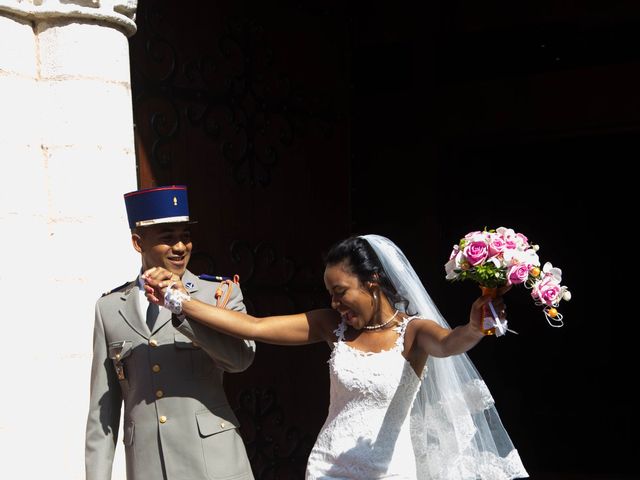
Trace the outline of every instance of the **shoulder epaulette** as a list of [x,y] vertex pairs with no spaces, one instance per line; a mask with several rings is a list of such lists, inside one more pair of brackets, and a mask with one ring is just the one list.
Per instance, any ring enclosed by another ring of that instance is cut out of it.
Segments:
[[125,288],[126,287],[133,283],[132,281],[128,281],[108,291],[103,293],[102,296],[103,297],[112,293],[124,290]]
[[201,274],[197,276],[200,279],[210,281],[221,282],[231,280],[233,280],[233,277],[223,276],[205,274]]

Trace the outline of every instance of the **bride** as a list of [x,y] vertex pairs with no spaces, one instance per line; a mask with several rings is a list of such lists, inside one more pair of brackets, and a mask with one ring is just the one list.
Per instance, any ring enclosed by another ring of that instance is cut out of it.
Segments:
[[[308,460],[306,479],[343,479],[366,480],[389,478],[411,480],[498,480],[528,477],[518,454],[501,423],[489,391],[465,353],[482,339],[482,308],[491,298],[482,296],[473,302],[468,323],[451,329],[434,304],[402,251],[387,238],[375,234],[346,239],[334,245],[325,258],[324,283],[331,297],[331,308],[291,315],[260,318],[214,307],[190,298],[178,278],[162,268],[149,269],[144,275],[149,300],[171,309],[179,322],[193,320],[230,335],[280,345],[298,345],[324,341],[332,348],[329,362],[331,383],[329,412]],[[492,301],[498,312],[505,313],[501,297]]]

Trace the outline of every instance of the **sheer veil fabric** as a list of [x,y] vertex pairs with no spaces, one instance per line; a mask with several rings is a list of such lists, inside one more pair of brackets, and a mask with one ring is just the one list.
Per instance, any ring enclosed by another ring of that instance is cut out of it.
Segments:
[[[411,435],[417,462],[417,478],[421,480],[495,480],[527,478],[527,473],[515,448],[501,422],[489,390],[466,354],[462,354],[443,358],[429,357],[423,375],[422,383],[411,412]],[[450,328],[448,324],[435,305],[415,272],[403,253],[391,240],[378,235],[363,235],[364,239],[373,247],[389,279],[400,295],[409,301],[407,314],[433,320],[443,327]],[[402,305],[395,305],[402,311],[406,308]]]

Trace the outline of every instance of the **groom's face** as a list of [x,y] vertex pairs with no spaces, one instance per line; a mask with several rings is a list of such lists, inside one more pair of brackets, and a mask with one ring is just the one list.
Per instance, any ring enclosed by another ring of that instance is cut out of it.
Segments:
[[191,232],[188,224],[160,224],[151,226],[139,228],[132,234],[132,240],[134,247],[142,256],[143,270],[155,267],[162,267],[181,277],[185,272],[192,251]]

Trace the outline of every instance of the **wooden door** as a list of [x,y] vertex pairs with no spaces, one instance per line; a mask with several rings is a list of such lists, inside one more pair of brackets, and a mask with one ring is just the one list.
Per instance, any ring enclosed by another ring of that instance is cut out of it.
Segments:
[[[322,281],[322,252],[349,232],[349,160],[347,99],[348,71],[344,56],[348,45],[343,17],[330,7],[315,11],[296,5],[277,7],[269,3],[224,1],[186,2],[153,0],[138,2],[138,32],[130,39],[133,95],[140,187],[168,184],[188,185],[191,214],[199,222],[194,228],[194,254],[189,268],[195,273],[239,275],[248,310],[258,316],[300,311],[329,305]],[[242,421],[242,430],[257,478],[302,478],[307,455],[327,413],[328,397],[327,345],[288,348],[259,344],[254,364],[246,373],[226,375],[226,387],[231,401]]]

